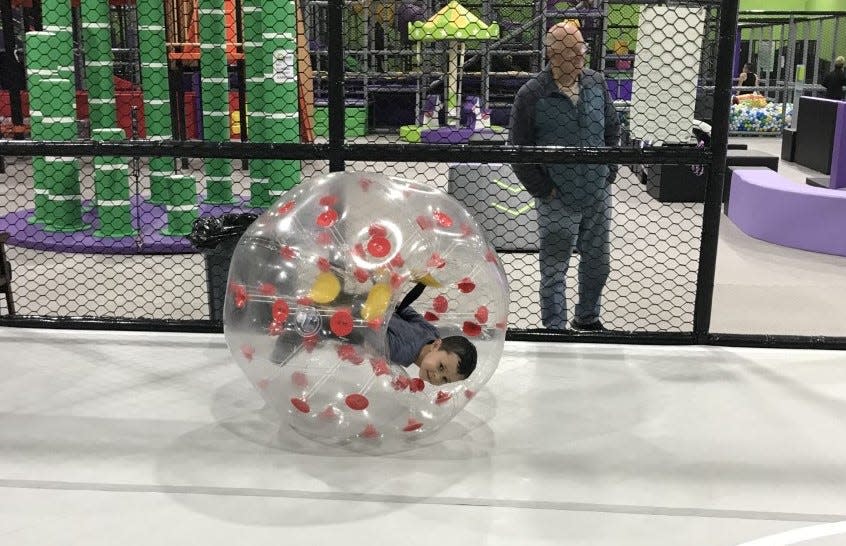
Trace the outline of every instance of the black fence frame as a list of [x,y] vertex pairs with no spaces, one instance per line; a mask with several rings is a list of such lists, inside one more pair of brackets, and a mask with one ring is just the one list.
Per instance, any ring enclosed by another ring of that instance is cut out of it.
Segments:
[[[190,157],[195,158],[328,159],[330,171],[344,171],[346,161],[395,161],[442,162],[444,157],[460,157],[466,162],[634,164],[712,165],[706,187],[692,332],[558,332],[539,329],[508,330],[507,339],[518,341],[558,342],[565,341],[640,344],[696,344],[765,347],[846,349],[846,337],[786,336],[711,333],[710,328],[716,259],[727,150],[731,89],[731,69],[739,0],[715,0],[712,4],[720,8],[718,51],[710,148],[677,147],[666,149],[623,147],[593,149],[505,146],[357,144],[345,141],[343,41],[343,0],[328,0],[328,48],[330,52],[328,67],[328,144],[283,144],[240,142],[186,142],[182,141],[64,142],[0,141],[0,157],[47,155],[57,156]],[[188,320],[118,319],[79,317],[50,317],[15,315],[0,317],[0,326],[40,328],[167,331],[202,333],[222,332],[222,322],[207,320]],[[674,2],[635,0],[639,4],[661,4]]]

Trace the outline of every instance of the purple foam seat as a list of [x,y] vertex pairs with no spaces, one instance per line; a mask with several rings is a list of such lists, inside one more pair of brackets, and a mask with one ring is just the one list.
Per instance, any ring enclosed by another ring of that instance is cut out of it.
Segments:
[[780,245],[815,252],[846,256],[846,191],[799,184],[790,181],[770,169],[733,169],[728,210],[728,217],[746,234],[758,239]]

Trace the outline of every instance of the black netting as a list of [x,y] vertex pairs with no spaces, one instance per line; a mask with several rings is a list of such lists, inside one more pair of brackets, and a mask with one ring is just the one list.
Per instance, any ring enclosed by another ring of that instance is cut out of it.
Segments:
[[[691,0],[666,4],[588,0],[564,2],[373,2],[222,0],[132,0],[113,3],[36,0],[31,7],[3,3],[3,134],[4,193],[0,200],[0,230],[9,236],[4,246],[14,273],[13,287],[19,316],[198,321],[216,328],[229,258],[238,235],[235,229],[208,245],[195,245],[196,225],[260,214],[288,189],[334,169],[375,171],[430,183],[455,196],[481,222],[506,265],[511,289],[511,330],[566,329],[574,318],[635,334],[702,332],[708,310],[696,320],[701,263],[713,263],[713,245],[701,244],[707,224],[706,187],[719,192],[729,109],[717,97],[728,97],[731,58],[719,48],[721,20],[737,2]],[[748,16],[741,31],[741,54],[755,65],[762,96],[788,107],[796,90],[796,67],[782,74],[767,56],[786,46],[766,34],[784,21],[760,21]],[[831,24],[788,20],[794,36],[811,35],[818,24],[822,39],[802,44],[807,86],[819,94]],[[788,122],[787,107],[768,124],[779,129]],[[747,111],[743,103],[731,109],[732,124]]]

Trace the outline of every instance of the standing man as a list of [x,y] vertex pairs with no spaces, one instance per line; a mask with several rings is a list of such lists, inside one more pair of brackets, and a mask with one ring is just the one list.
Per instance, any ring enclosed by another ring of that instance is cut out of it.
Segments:
[[[520,182],[535,199],[538,216],[540,247],[540,299],[542,323],[546,328],[564,330],[567,326],[567,306],[565,293],[568,265],[576,243],[580,252],[578,275],[578,300],[571,326],[576,331],[600,331],[605,329],[600,321],[600,299],[610,269],[609,242],[610,217],[612,209],[610,185],[616,177],[617,165],[580,164],[514,164],[513,168]],[[598,147],[618,145],[620,124],[603,75],[584,67],[586,47],[577,23],[568,21],[551,27],[545,38],[548,66],[523,86],[516,95],[510,118],[510,142],[516,145]]]
[[844,95],[843,88],[846,83],[846,75],[844,75],[844,56],[838,56],[835,61],[834,66],[835,66],[834,70],[826,75],[823,80],[822,85],[826,87],[826,98],[836,100],[844,100]]

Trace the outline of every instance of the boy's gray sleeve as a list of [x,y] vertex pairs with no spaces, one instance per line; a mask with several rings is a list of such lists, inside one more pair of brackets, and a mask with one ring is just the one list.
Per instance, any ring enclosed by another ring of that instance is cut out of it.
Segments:
[[[533,90],[525,86],[517,94],[510,115],[509,144],[531,146],[536,144],[534,134],[535,107],[537,98],[532,96]],[[528,192],[535,197],[547,197],[552,190],[552,184],[543,165],[531,164],[511,164],[518,179]]]
[[388,324],[387,335],[387,341],[391,360],[396,363],[405,366],[412,364],[416,360],[421,346],[438,338],[439,331],[410,306],[395,312]]
[[398,310],[394,313],[408,323],[425,325],[425,327],[430,328],[437,336],[437,329],[433,326],[421,315],[409,306],[403,308]]

